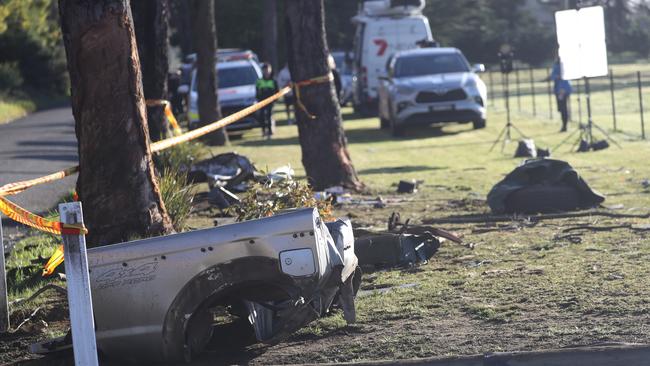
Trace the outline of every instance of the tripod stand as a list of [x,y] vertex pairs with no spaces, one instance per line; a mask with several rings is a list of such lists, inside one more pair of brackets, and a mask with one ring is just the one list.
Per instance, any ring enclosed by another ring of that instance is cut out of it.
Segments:
[[608,133],[595,123],[593,121],[592,117],[591,100],[589,78],[584,77],[586,99],[587,105],[588,121],[586,124],[580,123],[578,129],[574,131],[555,147],[553,151],[560,147],[568,141],[579,131],[579,136],[575,143],[572,146],[571,151],[579,144],[580,144],[578,152],[586,152],[594,148],[593,128],[596,128],[604,135],[606,139],[610,141],[619,148],[622,148]]
[[507,122],[503,129],[500,132],[497,138],[494,142],[489,151],[492,152],[496,145],[503,139],[501,148],[501,152],[503,152],[506,144],[511,141],[512,135],[511,129],[519,134],[522,138],[527,138],[511,121],[511,115],[509,99],[510,95],[509,90],[509,72],[502,72],[502,80],[504,80],[505,90],[505,98],[506,108]]

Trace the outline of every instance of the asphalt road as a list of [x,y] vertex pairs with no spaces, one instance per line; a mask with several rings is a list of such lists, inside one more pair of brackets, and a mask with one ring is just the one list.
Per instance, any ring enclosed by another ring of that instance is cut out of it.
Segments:
[[[78,164],[77,142],[74,130],[74,122],[70,108],[58,108],[38,112],[7,124],[0,125],[0,186],[12,182],[40,177]],[[76,175],[56,182],[34,187],[22,193],[10,197],[11,200],[29,211],[40,213],[47,212],[57,204],[59,198],[74,188],[76,181]],[[12,225],[7,223],[5,218],[2,223]]]

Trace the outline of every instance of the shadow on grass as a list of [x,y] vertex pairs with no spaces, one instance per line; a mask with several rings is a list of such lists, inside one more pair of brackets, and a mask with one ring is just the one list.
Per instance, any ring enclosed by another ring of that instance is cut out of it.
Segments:
[[[402,137],[393,137],[388,130],[382,130],[378,128],[369,128],[349,129],[345,131],[346,137],[350,143],[377,143],[391,140],[400,141],[417,140],[431,138],[443,137],[457,135],[461,133],[469,132],[472,130],[447,131],[440,127],[414,127],[406,131],[406,135]],[[295,145],[299,144],[299,140],[297,136],[292,137],[274,138],[270,140],[251,140],[242,142],[238,145],[250,147],[271,146]],[[451,146],[458,146],[456,143]]]
[[420,165],[413,166],[404,166],[386,167],[378,168],[364,169],[357,172],[362,175],[383,174],[406,173],[434,170],[444,170],[449,168],[447,167],[426,166]]

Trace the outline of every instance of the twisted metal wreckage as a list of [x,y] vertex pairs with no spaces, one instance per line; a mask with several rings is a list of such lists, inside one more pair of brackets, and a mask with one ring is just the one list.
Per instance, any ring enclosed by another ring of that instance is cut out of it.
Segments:
[[[272,344],[312,321],[327,314],[333,305],[340,306],[348,323],[355,322],[354,298],[360,284],[361,274],[355,253],[352,226],[348,218],[325,223],[315,209],[297,209],[266,218],[213,228],[89,249],[88,253],[98,349],[106,355],[142,361],[188,361],[207,348],[214,337],[250,339]],[[39,343],[32,348],[45,353],[61,346],[60,339]]]

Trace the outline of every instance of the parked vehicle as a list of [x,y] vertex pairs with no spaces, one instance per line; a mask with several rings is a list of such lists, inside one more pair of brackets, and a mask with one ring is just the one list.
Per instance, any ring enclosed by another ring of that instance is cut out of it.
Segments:
[[339,102],[343,106],[347,105],[352,99],[353,91],[353,79],[354,77],[352,67],[352,57],[349,52],[345,51],[335,51],[331,53],[335,61],[337,68],[341,77],[342,88]]
[[486,111],[487,92],[485,84],[477,74],[486,70],[481,63],[471,67],[462,52],[455,48],[425,48],[414,50],[398,52],[387,63],[387,77],[382,77],[379,94],[379,112],[382,128],[391,128],[393,135],[400,136],[408,126],[422,124],[439,124],[449,122],[472,123],[475,129],[484,128],[486,124]]
[[433,41],[428,19],[420,13],[424,7],[424,0],[381,0],[377,1],[365,1],[361,7],[360,14],[351,19],[356,25],[356,31],[354,43],[354,67],[357,78],[354,93],[353,103],[356,111],[368,115],[375,115],[377,111],[379,81],[378,78],[384,74],[386,62],[391,55],[398,51],[418,48],[418,42],[425,41]]
[[[218,98],[222,114],[224,117],[239,111],[256,103],[256,93],[255,86],[256,82],[262,75],[261,70],[257,62],[251,59],[244,60],[219,62],[216,65],[218,81]],[[197,128],[199,121],[197,84],[196,75],[196,70],[193,70],[191,86],[189,97],[189,102],[188,117],[190,129]],[[256,115],[251,115],[228,126],[226,131],[233,131],[261,127]]]
[[[192,86],[193,77],[196,66],[196,52],[185,56],[184,60],[179,69],[180,75],[179,85],[175,91],[175,95],[173,99],[179,99],[183,100],[184,106],[180,106],[183,110],[187,109],[190,103],[189,96]],[[215,55],[217,62],[226,62],[247,60],[251,60],[259,65],[259,60],[257,55],[253,51],[233,48],[229,48],[225,49],[218,49]]]

